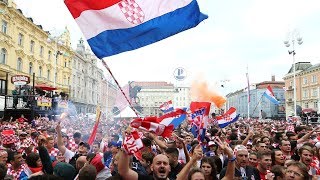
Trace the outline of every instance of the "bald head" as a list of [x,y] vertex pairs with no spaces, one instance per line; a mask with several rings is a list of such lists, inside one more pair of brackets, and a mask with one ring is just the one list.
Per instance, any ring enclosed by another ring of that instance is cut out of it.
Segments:
[[166,155],[160,154],[156,156],[155,156],[152,163],[151,167],[150,167],[152,172],[153,170],[153,175],[154,179],[167,179],[168,175],[171,170],[171,168],[169,164],[169,159]]
[[87,162],[86,157],[87,156],[80,156],[76,161],[76,166],[77,170],[80,170],[85,164]]
[[169,159],[166,155],[162,154],[159,154],[155,156],[152,163],[154,164],[155,163],[160,160],[163,161],[167,161],[169,164]]

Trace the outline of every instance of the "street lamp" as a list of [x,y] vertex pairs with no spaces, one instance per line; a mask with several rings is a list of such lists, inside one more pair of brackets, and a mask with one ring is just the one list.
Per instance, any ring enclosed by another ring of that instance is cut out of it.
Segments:
[[296,108],[297,104],[296,99],[296,80],[295,75],[296,77],[295,56],[296,52],[295,51],[295,44],[297,41],[298,45],[301,45],[303,43],[302,38],[299,33],[299,32],[295,30],[290,33],[289,34],[288,39],[284,41],[285,46],[289,48],[291,44],[292,46],[292,50],[288,50],[288,52],[291,56],[292,54],[293,62],[293,72],[294,80],[293,78],[294,102],[294,116],[297,116]]
[[61,36],[54,37],[50,36],[49,36],[47,40],[48,43],[54,42],[55,44],[55,58],[54,73],[54,87],[56,87],[57,71],[57,65],[58,57],[59,55],[63,55],[64,54],[60,51],[58,49],[59,46],[63,45],[64,42],[61,40]]

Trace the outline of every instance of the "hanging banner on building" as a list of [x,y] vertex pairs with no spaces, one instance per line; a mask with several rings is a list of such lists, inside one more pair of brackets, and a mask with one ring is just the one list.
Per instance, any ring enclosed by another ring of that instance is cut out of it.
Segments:
[[41,97],[41,96],[37,98],[37,106],[46,107],[51,107],[52,105],[52,98],[45,97]]
[[58,108],[60,108],[67,109],[68,107],[68,101],[66,100],[59,100],[58,104]]
[[25,85],[30,83],[30,77],[23,75],[16,75],[11,77],[11,81],[13,84],[18,86],[19,85]]

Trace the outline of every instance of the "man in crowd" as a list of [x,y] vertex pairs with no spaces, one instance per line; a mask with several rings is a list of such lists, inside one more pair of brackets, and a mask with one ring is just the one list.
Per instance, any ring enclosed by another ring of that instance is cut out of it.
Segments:
[[268,172],[268,170],[271,170],[271,166],[272,162],[271,157],[271,152],[265,151],[264,152],[258,153],[258,160],[259,162],[257,168],[259,172],[260,175],[260,179],[262,180],[266,180],[266,176]]

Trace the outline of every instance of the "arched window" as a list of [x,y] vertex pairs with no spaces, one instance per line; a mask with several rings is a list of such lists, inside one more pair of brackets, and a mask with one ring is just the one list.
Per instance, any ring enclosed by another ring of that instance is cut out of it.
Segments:
[[7,54],[7,50],[4,48],[2,48],[1,51],[0,60],[0,64],[6,64]]
[[42,77],[42,68],[43,67],[39,66],[39,77]]
[[32,75],[33,71],[33,65],[31,61],[29,64],[29,75]]
[[22,59],[19,57],[17,61],[17,69],[18,71],[22,71],[23,67],[22,63]]
[[47,80],[50,80],[50,70],[47,70]]

